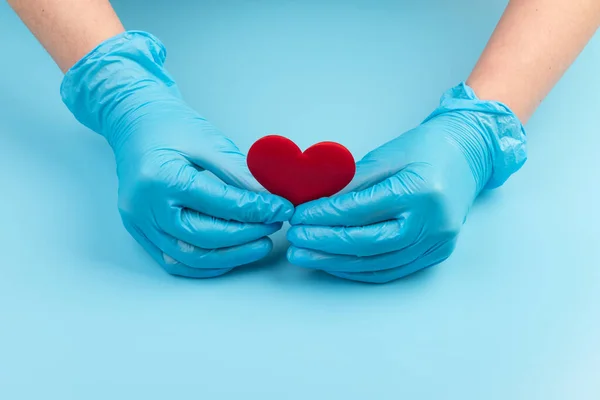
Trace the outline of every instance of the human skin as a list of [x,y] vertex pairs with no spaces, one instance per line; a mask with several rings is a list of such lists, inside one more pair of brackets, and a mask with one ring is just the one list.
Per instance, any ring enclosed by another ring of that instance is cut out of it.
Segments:
[[113,8],[108,0],[8,0],[9,4],[51,56],[62,71],[65,72],[99,44],[105,40],[124,32],[124,28]]
[[[600,0],[511,0],[476,65],[467,81],[480,99],[498,101],[507,104],[523,123],[527,122],[538,106],[581,52],[600,24]],[[108,0],[8,0],[8,2],[52,57],[63,72],[67,71],[74,63],[103,41],[124,31],[124,27]]]
[[578,56],[600,25],[600,0],[511,0],[481,56],[467,81],[480,99],[500,101],[510,107],[519,118],[525,124],[543,100]]

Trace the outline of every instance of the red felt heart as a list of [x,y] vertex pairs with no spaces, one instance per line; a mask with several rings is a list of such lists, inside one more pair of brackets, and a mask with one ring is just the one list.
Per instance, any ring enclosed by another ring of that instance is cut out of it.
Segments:
[[269,135],[258,140],[251,146],[247,158],[247,162],[249,169],[258,182],[270,192],[285,198],[296,206],[309,201],[334,195],[348,185],[354,176],[356,167],[352,154],[343,145],[333,142],[321,142],[310,147],[304,152],[292,141],[284,137],[276,135]]

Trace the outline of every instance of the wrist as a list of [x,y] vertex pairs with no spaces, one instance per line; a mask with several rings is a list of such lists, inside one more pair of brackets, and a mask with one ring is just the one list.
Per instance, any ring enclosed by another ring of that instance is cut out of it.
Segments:
[[[473,179],[475,197],[487,185],[493,173],[494,158],[490,136],[482,128],[478,121],[477,115],[467,111],[450,111],[434,116],[422,124],[437,137],[437,140],[443,140],[451,146],[446,147],[447,159],[454,160],[446,166],[456,166],[462,179],[467,171],[464,168],[465,163]],[[457,157],[450,157],[453,153]]]
[[526,134],[523,126],[517,116],[504,104],[497,102],[480,100],[472,89],[463,82],[445,92],[437,109],[427,117],[423,123],[427,123],[442,116],[454,116],[462,121],[456,135],[468,157],[475,167],[478,191],[485,188],[495,188],[500,186],[514,173],[520,169],[527,159],[526,142]]
[[166,51],[162,43],[155,37],[149,33],[137,31],[128,31],[104,41],[71,67],[65,75],[60,90],[63,101],[79,122],[94,131],[106,137],[109,142],[113,141],[113,135],[124,129],[124,121],[133,120],[128,115],[152,104],[152,100],[170,98],[178,102],[180,98],[177,86],[164,67]]

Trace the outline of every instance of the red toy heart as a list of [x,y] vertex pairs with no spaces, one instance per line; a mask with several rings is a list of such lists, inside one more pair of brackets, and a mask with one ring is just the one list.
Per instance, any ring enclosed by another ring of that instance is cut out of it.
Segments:
[[284,137],[276,135],[269,135],[258,140],[251,146],[247,158],[247,162],[249,169],[258,182],[264,186],[271,193],[286,198],[295,206],[313,200],[334,195],[348,185],[354,176],[356,167],[352,154],[343,145],[333,142],[321,142],[310,147],[304,152],[292,141]]

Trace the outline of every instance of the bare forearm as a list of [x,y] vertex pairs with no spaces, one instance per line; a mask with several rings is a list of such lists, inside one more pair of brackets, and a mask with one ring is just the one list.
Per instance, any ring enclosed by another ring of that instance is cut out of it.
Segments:
[[600,25],[600,0],[511,0],[483,53],[467,81],[481,99],[500,101],[508,105],[524,123],[528,120],[540,103],[577,57]]
[[103,41],[124,31],[121,23],[108,0],[7,0],[11,6],[52,57],[63,72],[67,71],[72,65]]

